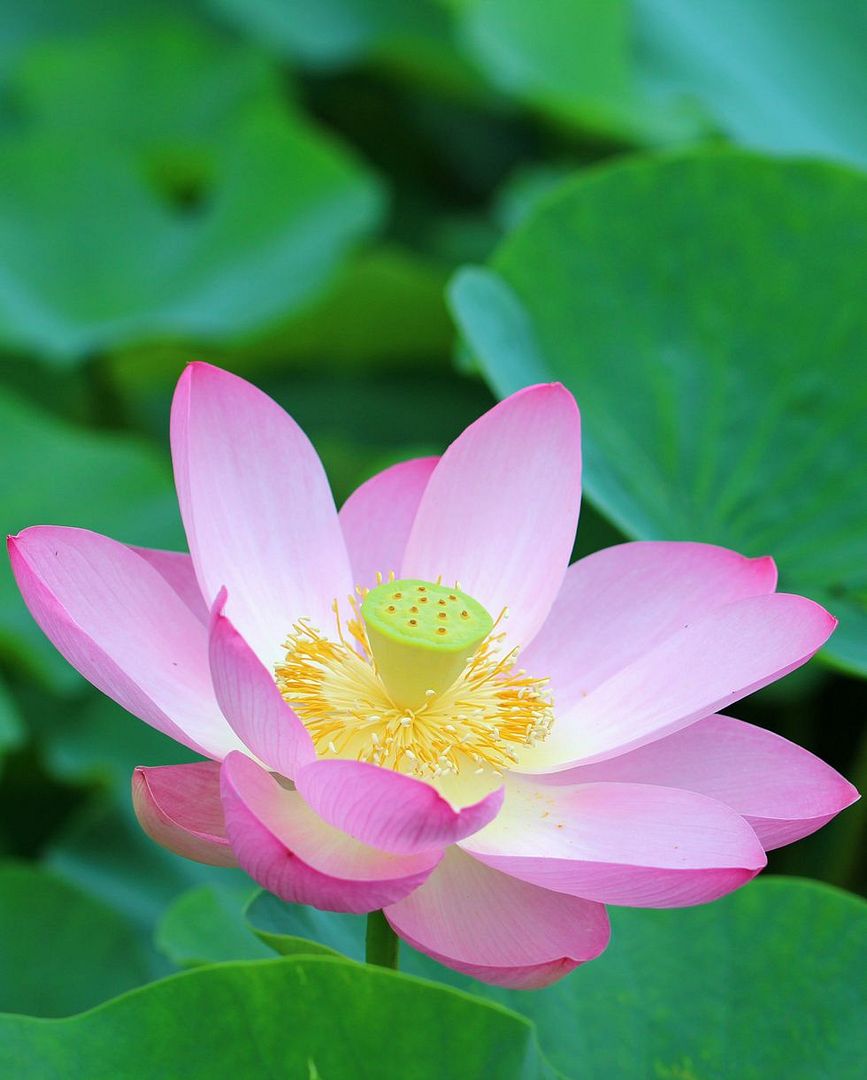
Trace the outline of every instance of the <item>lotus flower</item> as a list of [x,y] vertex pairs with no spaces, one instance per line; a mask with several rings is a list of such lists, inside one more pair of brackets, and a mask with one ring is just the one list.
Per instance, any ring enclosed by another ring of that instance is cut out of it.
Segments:
[[529,988],[547,984],[605,949],[610,933],[605,904],[662,907],[709,902],[752,879],[766,865],[765,851],[812,833],[858,796],[852,786],[808,751],[718,710],[802,665],[828,638],[836,622],[822,607],[802,597],[777,593],[775,563],[700,543],[626,542],[569,565],[580,502],[580,418],[573,398],[560,384],[532,386],[506,399],[475,422],[438,458],[416,459],[388,468],[360,487],[337,514],[318,456],[294,421],[257,388],[215,367],[196,362],[181,377],[173,403],[171,436],[176,485],[191,555],[135,548],[78,528],[34,527],[9,540],[19,589],[38,624],[71,664],[122,707],[202,756],[200,763],[136,769],[132,796],[144,831],[170,850],[204,863],[239,866],[282,899],[348,913],[382,910],[398,936],[442,963],[493,984]]

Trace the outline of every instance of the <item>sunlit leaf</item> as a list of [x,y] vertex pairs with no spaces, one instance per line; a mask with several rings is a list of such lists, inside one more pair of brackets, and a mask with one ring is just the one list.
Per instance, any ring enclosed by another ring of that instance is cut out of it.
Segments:
[[203,967],[151,985],[66,1022],[40,1022],[24,1017],[0,1017],[0,1073],[11,1076],[36,1076],[50,1080],[67,1077],[73,1060],[76,1074],[91,1080],[132,1080],[175,1075],[233,1080],[240,1076],[280,1076],[320,1080],[347,1076],[364,1080],[404,1080],[408,1078],[450,1080],[489,1076],[504,1080],[533,1080],[553,1076],[540,1057],[531,1025],[516,1014],[447,989],[374,968],[363,968],[335,958],[289,958]]
[[773,554],[780,567],[782,588],[822,601],[842,621],[825,654],[850,670],[867,673],[867,524],[862,505],[867,476],[867,382],[863,377],[867,328],[863,298],[867,244],[867,178],[839,166],[770,160],[737,152],[709,152],[664,159],[630,161],[576,177],[557,190],[498,249],[488,270],[467,269],[456,278],[451,298],[463,331],[497,393],[506,394],[529,383],[561,378],[575,393],[584,414],[586,488],[593,501],[629,536],[712,541],[752,555]]

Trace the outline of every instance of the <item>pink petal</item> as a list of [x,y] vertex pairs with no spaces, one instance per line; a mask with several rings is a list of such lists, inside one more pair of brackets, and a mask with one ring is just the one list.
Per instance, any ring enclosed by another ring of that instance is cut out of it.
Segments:
[[280,785],[271,775],[242,753],[231,754],[223,761],[221,787],[227,831],[239,863],[259,884],[288,902],[309,904],[320,909],[356,913],[370,912],[403,898],[420,885],[440,860],[441,851],[403,857],[385,853],[360,843],[324,822],[306,805],[301,795]]
[[161,575],[133,550],[106,537],[81,529],[44,526],[31,528],[9,540],[10,557],[19,588],[35,620],[64,657],[96,687],[145,722],[205,756],[218,757],[241,745],[221,715],[212,689],[207,652],[207,631]]
[[394,930],[410,945],[448,967],[488,983],[519,989],[540,988],[557,980],[579,965],[598,956],[607,946],[610,932],[607,916],[602,905],[538,888],[489,869],[453,846],[427,881],[408,897],[384,910]]
[[131,548],[157,570],[185,603],[201,623],[207,627],[209,619],[209,612],[199,589],[191,557],[186,553],[144,548],[132,546]]
[[225,590],[221,590],[215,605],[210,638],[210,661],[214,690],[222,712],[241,741],[261,761],[286,777],[293,778],[300,765],[315,758],[315,750],[307,729],[282,697],[272,677],[222,611],[225,601]]
[[689,542],[635,542],[618,545],[592,554],[570,566],[547,620],[520,661],[528,670],[549,678],[559,713],[566,713],[576,702],[680,628],[729,603],[750,596],[772,593],[776,586],[776,568],[771,558],[749,559],[721,547]]
[[144,832],[159,844],[177,854],[194,861],[228,867],[237,865],[226,834],[219,788],[220,765],[214,761],[152,768],[139,767],[133,772],[132,793],[134,810]]
[[272,400],[246,381],[210,365],[195,362],[186,369],[178,384],[172,408],[172,451],[180,506],[199,583],[209,608],[224,585],[230,597],[227,615],[268,668],[282,655],[281,647],[295,620],[307,616],[325,632],[333,627],[332,601],[346,596],[353,589],[349,562],[325,473],[312,445],[294,421]]
[[494,618],[508,605],[511,617],[505,627],[511,643],[526,646],[545,619],[560,587],[572,549],[579,510],[581,466],[579,414],[572,395],[560,384],[544,384],[522,390],[500,403],[471,425],[446,451],[428,482],[408,541],[401,574],[406,577],[460,582],[461,587],[485,605]]
[[377,571],[386,576],[393,570],[396,574],[400,571],[407,540],[422,496],[430,476],[439,459],[434,456],[405,461],[382,471],[356,489],[341,508],[339,517],[350,556],[355,581],[363,586],[375,586]]
[[714,610],[679,629],[595,689],[564,714],[558,713],[551,735],[545,743],[523,753],[517,770],[529,773],[548,772],[612,757],[676,731],[785,675],[806,662],[829,637],[837,621],[820,606],[802,597],[786,594],[747,597]]
[[504,791],[501,787],[473,804],[457,810],[431,785],[419,779],[368,763],[337,759],[320,759],[301,768],[296,778],[297,789],[312,808],[328,823],[367,844],[397,854],[411,854],[424,851],[439,850],[475,832],[494,818],[502,805]]
[[774,733],[730,717],[718,715],[702,719],[683,730],[606,761],[544,776],[544,782],[573,784],[600,781],[631,782],[681,788],[707,795],[732,807],[749,822],[767,851],[788,844],[815,831],[860,797],[857,791],[844,777],[813,754]]
[[493,823],[461,844],[464,849],[487,865],[541,887],[606,903],[655,907],[685,906],[714,900],[750,880],[766,863],[764,851],[751,827],[731,808],[706,796],[678,789],[627,783],[593,783],[561,787],[510,778],[504,808]]

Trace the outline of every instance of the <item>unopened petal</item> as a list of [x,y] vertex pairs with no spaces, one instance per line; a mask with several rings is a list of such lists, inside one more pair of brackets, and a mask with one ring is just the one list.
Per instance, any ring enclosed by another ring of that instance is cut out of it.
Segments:
[[148,768],[140,766],[134,771],[132,785],[133,806],[142,829],[156,842],[171,851],[188,859],[212,865],[229,867],[238,865],[226,835],[219,785],[220,764],[208,761],[179,765]]

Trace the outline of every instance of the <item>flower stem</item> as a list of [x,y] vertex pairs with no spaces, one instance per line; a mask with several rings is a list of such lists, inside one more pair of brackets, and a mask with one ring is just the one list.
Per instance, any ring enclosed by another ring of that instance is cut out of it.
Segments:
[[399,949],[399,940],[381,910],[368,913],[366,936],[366,959],[367,963],[393,969],[398,969]]

